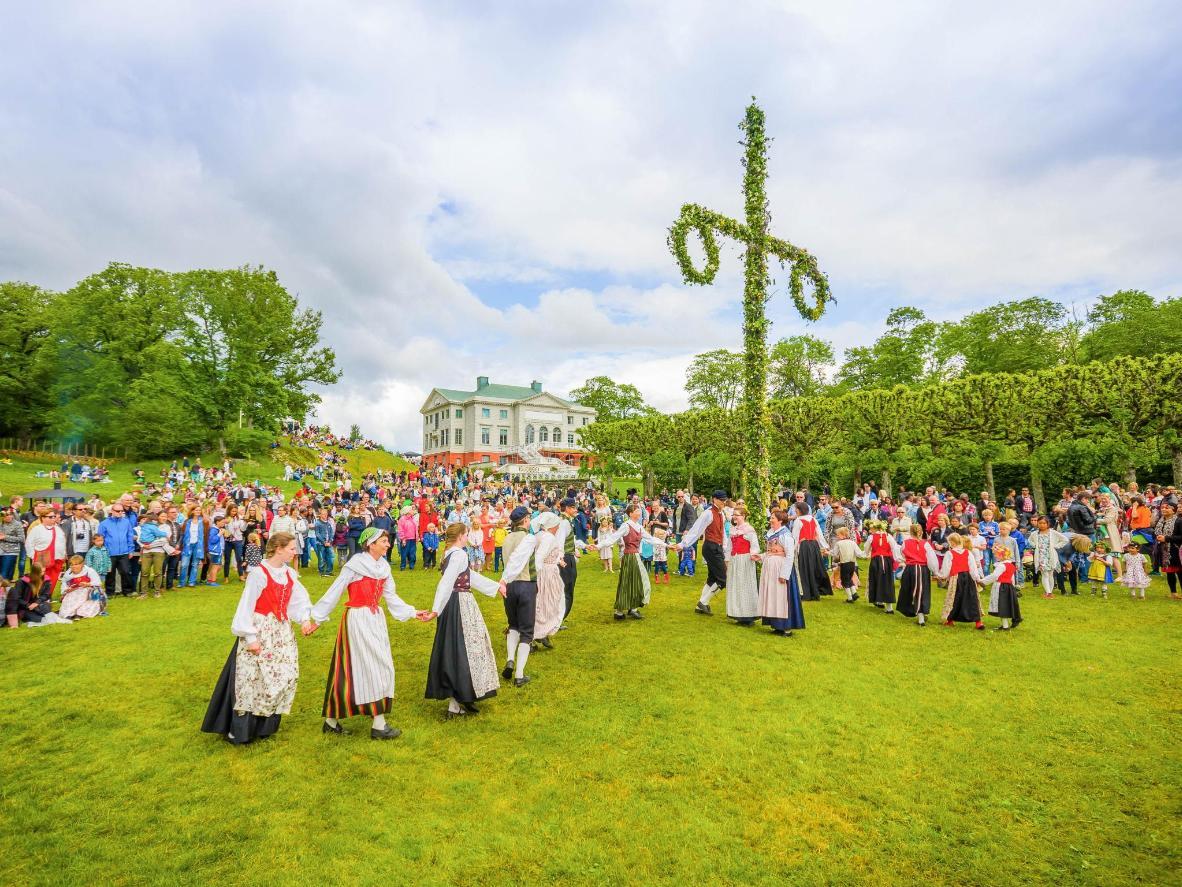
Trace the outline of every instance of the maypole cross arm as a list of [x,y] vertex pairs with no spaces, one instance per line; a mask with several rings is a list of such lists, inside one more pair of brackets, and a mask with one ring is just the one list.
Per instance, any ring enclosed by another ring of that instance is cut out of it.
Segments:
[[[746,225],[696,204],[684,204],[679,217],[670,228],[668,242],[686,283],[697,285],[712,284],[720,267],[720,253],[715,231],[747,246],[749,250],[761,248],[762,253],[776,257],[782,265],[790,267],[789,293],[800,314],[808,320],[820,319],[828,302],[832,301],[826,276],[820,271],[814,256],[806,250],[771,235],[754,236]],[[706,266],[701,272],[695,268],[687,247],[688,234],[692,231],[697,233],[706,255]],[[805,288],[806,279],[813,289],[813,305],[808,304]]]
[[[766,440],[770,429],[766,400],[767,342],[768,255],[773,256],[784,266],[790,267],[789,292],[799,313],[809,321],[820,318],[831,298],[827,280],[811,253],[769,234],[770,215],[765,188],[767,176],[767,155],[763,113],[754,101],[747,108],[743,124],[745,222],[739,222],[695,204],[685,204],[669,232],[668,243],[687,284],[707,285],[714,282],[720,263],[717,233],[745,244],[744,327],[744,361],[742,413],[746,425],[742,461],[744,493],[750,503],[759,503],[749,514],[756,526],[762,529],[764,508],[770,501],[770,463]],[[686,244],[691,230],[697,233],[706,254],[704,270],[695,269]],[[812,304],[806,297],[806,282],[812,285]]]

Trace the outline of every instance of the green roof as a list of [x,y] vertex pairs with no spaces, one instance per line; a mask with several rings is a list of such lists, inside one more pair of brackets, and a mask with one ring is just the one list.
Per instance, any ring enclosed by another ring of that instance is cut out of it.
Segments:
[[450,401],[462,403],[477,396],[512,401],[524,400],[542,393],[546,393],[558,400],[571,406],[580,406],[549,392],[539,392],[528,386],[519,386],[491,383],[473,391],[466,391],[442,388],[434,389]]

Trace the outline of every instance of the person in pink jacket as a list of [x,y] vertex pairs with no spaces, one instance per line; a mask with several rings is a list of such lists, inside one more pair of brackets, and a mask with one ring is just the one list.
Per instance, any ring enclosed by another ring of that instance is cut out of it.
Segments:
[[420,537],[419,526],[414,507],[410,505],[402,507],[401,515],[397,523],[397,532],[400,554],[400,571],[416,568],[417,544]]

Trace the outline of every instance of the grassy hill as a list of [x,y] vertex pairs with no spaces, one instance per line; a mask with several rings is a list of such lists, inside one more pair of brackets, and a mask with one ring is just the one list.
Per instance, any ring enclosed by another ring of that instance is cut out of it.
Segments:
[[[258,459],[235,459],[235,468],[240,478],[251,481],[256,479],[268,485],[282,487],[288,494],[299,488],[299,482],[283,482],[283,464],[312,468],[317,462],[316,452],[305,448],[282,446],[268,452]],[[37,477],[38,472],[46,474],[63,463],[61,459],[47,455],[43,457],[24,456],[11,459],[11,464],[0,463],[0,496],[6,497],[52,486],[49,477]],[[135,468],[142,469],[150,480],[159,479],[172,460],[117,461],[108,466],[113,483],[81,485],[77,487],[87,492],[96,488],[104,499],[132,488]],[[383,451],[347,451],[330,448],[344,457],[348,468],[356,478],[375,470],[409,470],[414,466],[400,456]],[[220,454],[210,452],[199,455],[204,466],[220,464]],[[63,480],[63,486],[72,486],[68,480]]]

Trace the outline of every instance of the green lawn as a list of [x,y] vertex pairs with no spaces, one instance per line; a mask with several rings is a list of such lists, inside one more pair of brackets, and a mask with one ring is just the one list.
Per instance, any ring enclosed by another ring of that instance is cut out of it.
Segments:
[[[285,461],[295,466],[314,466],[316,459],[310,449],[284,447],[269,451],[258,460],[235,459],[235,469],[241,479],[248,481],[259,480],[270,486],[279,486],[289,493],[296,491],[301,483],[283,481],[283,466]],[[48,477],[37,478],[36,472],[48,472],[61,466],[63,460],[47,456],[43,459],[12,458],[12,465],[0,463],[0,496],[7,502],[7,497],[53,486]],[[148,480],[160,481],[162,472],[172,460],[140,460],[112,463],[108,468],[113,482],[109,484],[72,484],[67,477],[62,480],[63,487],[74,487],[86,493],[97,490],[104,499],[110,499],[131,487],[135,468],[143,469]],[[365,474],[380,468],[386,470],[410,470],[411,464],[399,456],[383,451],[341,451],[356,481]],[[203,465],[208,466],[220,464],[220,457],[208,452],[202,456]],[[308,483],[317,484],[313,477]]]
[[[227,630],[238,594],[234,588],[176,592],[160,600],[112,602],[110,618],[0,634],[0,668],[6,687],[0,812],[11,840],[0,867],[5,884],[267,883],[502,884],[551,883],[1178,884],[1178,813],[1182,789],[1177,674],[1182,603],[1169,601],[1156,581],[1148,601],[1024,597],[1025,624],[1008,634],[916,625],[836,598],[805,604],[808,629],[787,640],[691,613],[699,582],[683,578],[657,588],[643,622],[614,623],[609,615],[615,581],[585,558],[571,629],[528,665],[535,681],[520,691],[507,686],[473,718],[444,723],[442,703],[422,699],[433,625],[391,624],[399,691],[391,721],[406,733],[394,743],[372,742],[359,718],[352,737],[322,736],[318,716],[336,620],[300,644],[303,676],[294,711],[273,740],[236,749],[197,729],[232,640]],[[395,574],[408,601],[429,607],[434,576]],[[498,601],[480,598],[500,657],[505,620]],[[311,570],[313,596],[326,586]]]

